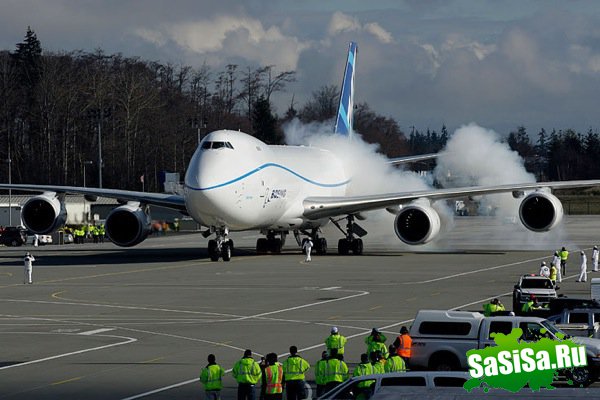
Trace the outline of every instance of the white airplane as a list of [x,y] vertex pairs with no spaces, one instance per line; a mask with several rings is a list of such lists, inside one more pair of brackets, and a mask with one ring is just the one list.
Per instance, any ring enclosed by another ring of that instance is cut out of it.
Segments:
[[[551,189],[593,186],[600,185],[600,180],[530,183],[425,190],[356,196],[345,195],[352,177],[347,174],[341,162],[332,152],[314,147],[268,145],[245,133],[229,130],[220,130],[208,134],[200,143],[191,159],[185,176],[184,193],[179,195],[108,189],[46,185],[0,184],[0,189],[7,189],[44,192],[27,201],[22,207],[22,219],[27,228],[36,234],[46,234],[60,228],[66,221],[64,198],[65,193],[82,194],[92,200],[98,196],[118,199],[123,204],[110,212],[105,223],[107,235],[113,243],[125,247],[133,246],[145,240],[151,230],[148,205],[156,205],[175,209],[187,214],[208,229],[202,234],[206,237],[214,233],[215,237],[207,242],[210,259],[230,261],[234,243],[228,236],[230,231],[259,231],[267,237],[256,240],[257,253],[279,253],[289,232],[293,232],[299,246],[309,237],[313,239],[316,251],[322,254],[327,251],[327,240],[320,235],[320,228],[332,221],[346,236],[338,241],[338,253],[343,254],[362,254],[364,230],[355,221],[365,211],[384,209],[396,214],[394,225],[396,235],[402,242],[412,245],[428,243],[438,235],[441,225],[440,216],[431,204],[438,200],[498,193],[512,193],[515,198],[523,198],[519,210],[520,220],[525,227],[536,232],[548,231],[559,224],[563,215],[562,203],[551,193]],[[353,91],[357,45],[350,43],[334,133],[347,136],[352,135]],[[392,164],[432,158],[436,155],[428,154],[388,160]],[[347,222],[345,229],[338,222],[345,218]]]

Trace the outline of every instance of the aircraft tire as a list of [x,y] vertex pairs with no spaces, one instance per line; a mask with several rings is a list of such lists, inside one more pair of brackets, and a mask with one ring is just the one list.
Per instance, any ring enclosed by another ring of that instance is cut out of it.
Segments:
[[219,258],[219,254],[217,250],[217,244],[216,240],[209,240],[208,243],[208,254],[211,260],[216,262]]
[[344,239],[339,239],[338,244],[338,254],[341,255],[349,255],[350,245],[347,239],[343,238]]
[[363,253],[363,243],[362,239],[357,239],[352,242],[352,251],[354,255],[362,255]]
[[221,255],[224,262],[227,262],[231,260],[232,253],[232,249],[231,245],[227,242],[226,242],[224,243],[223,243],[221,251],[222,251],[222,254]]
[[266,238],[258,238],[256,244],[256,250],[257,254],[266,254],[268,251],[269,245],[268,247],[268,242]]

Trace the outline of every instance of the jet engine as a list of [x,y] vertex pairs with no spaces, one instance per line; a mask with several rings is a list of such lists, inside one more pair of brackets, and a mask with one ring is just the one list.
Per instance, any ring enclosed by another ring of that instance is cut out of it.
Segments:
[[38,234],[46,234],[52,232],[61,226],[66,222],[67,214],[64,202],[59,199],[55,193],[45,193],[40,195],[32,197],[22,206],[21,217],[24,224],[31,232]]
[[106,233],[112,242],[122,247],[130,247],[138,244],[146,239],[151,230],[150,217],[140,208],[138,203],[129,203],[112,210],[107,217],[105,223]]
[[552,229],[561,222],[563,215],[563,208],[559,199],[550,193],[539,191],[528,194],[521,203],[519,209],[519,216],[522,223],[527,229],[536,232],[544,232]]
[[395,219],[394,224],[395,232],[399,239],[405,243],[411,245],[415,245],[428,243],[438,235],[441,226],[439,214],[430,206],[428,201],[422,202],[418,200],[408,205],[402,207]]

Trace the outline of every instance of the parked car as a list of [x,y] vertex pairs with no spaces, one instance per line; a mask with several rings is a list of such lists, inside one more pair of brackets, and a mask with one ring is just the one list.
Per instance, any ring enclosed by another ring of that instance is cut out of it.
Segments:
[[20,246],[26,243],[26,232],[24,228],[18,227],[6,227],[0,235],[0,244],[8,246]]
[[468,372],[454,371],[409,371],[407,372],[400,372],[362,376],[349,379],[323,395],[319,399],[337,400],[348,399],[356,399],[359,392],[358,387],[359,383],[365,381],[373,381],[371,387],[372,399],[385,394],[393,394],[394,398],[401,398],[407,389],[412,390],[416,388],[424,389],[441,388],[445,390],[449,388],[457,388],[457,394],[467,394],[463,388],[464,383],[471,378]]

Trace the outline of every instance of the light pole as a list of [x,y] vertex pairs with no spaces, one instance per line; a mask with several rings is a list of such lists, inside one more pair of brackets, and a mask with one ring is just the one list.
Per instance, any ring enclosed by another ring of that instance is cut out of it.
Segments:
[[93,164],[93,161],[83,161],[83,187],[86,187],[86,165],[89,165]]

